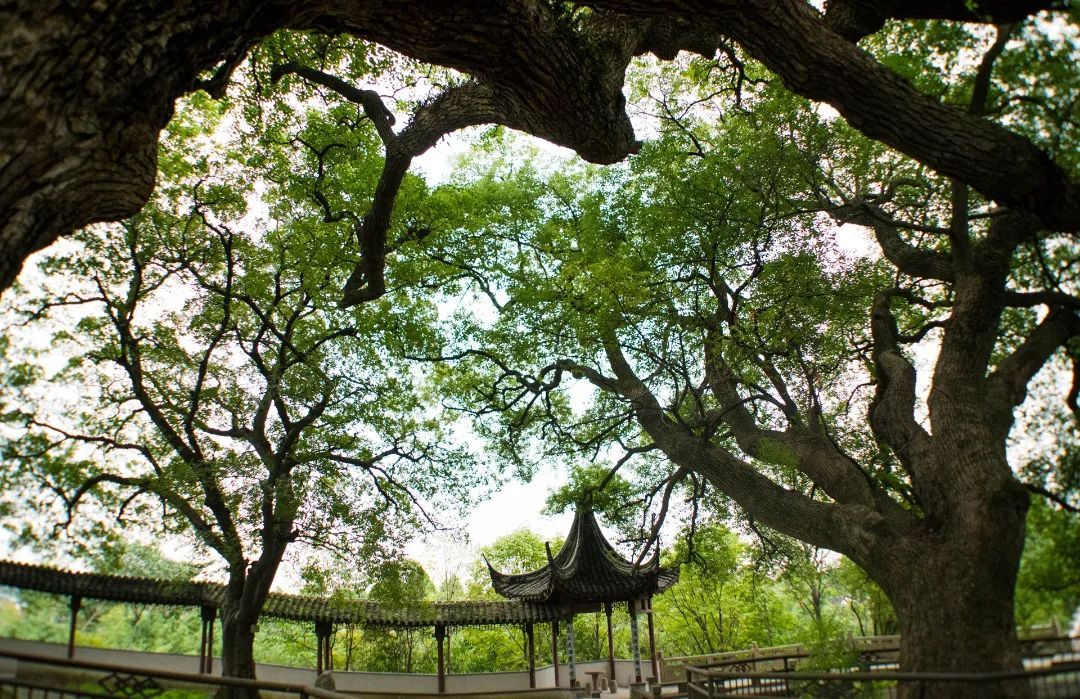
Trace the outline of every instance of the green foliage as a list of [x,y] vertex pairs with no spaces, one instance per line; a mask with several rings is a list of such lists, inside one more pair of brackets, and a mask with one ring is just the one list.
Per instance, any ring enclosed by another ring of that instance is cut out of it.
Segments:
[[[490,544],[480,548],[480,555],[498,571],[510,574],[519,574],[539,569],[547,565],[545,542],[534,532],[527,528],[522,528],[500,537]],[[486,566],[475,566],[472,572],[474,580],[479,582],[486,587],[489,595],[494,592],[490,590],[488,572]],[[560,544],[555,541],[552,545],[552,552],[557,551]],[[477,592],[474,588],[471,592]]]
[[549,515],[559,514],[582,505],[589,507],[609,525],[615,528],[623,540],[638,541],[645,539],[640,520],[640,502],[643,496],[632,483],[604,464],[572,466],[567,481],[547,496],[543,513]]
[[[61,519],[75,511],[77,499],[62,513],[50,492],[97,498],[103,512],[122,512],[123,518],[173,531],[190,528],[200,542],[233,562],[242,556],[237,544],[258,550],[262,512],[257,503],[267,489],[274,494],[274,516],[288,529],[293,523],[308,541],[359,547],[371,554],[400,540],[409,528],[389,523],[419,525],[424,501],[449,514],[484,478],[482,470],[460,468],[467,451],[445,437],[453,422],[427,409],[423,372],[404,357],[435,354],[441,341],[432,321],[437,311],[411,264],[393,293],[366,309],[339,310],[336,295],[352,267],[339,254],[351,231],[323,222],[317,209],[294,205],[297,192],[310,185],[290,171],[264,195],[273,220],[260,220],[248,212],[254,185],[238,174],[239,152],[210,157],[196,142],[209,136],[223,109],[197,95],[187,102],[165,138],[166,171],[159,202],[122,226],[78,237],[81,254],[52,256],[41,263],[50,276],[41,292],[16,300],[53,339],[50,352],[70,356],[66,369],[53,373],[32,362],[6,364],[8,420],[18,438],[6,440],[7,463],[22,463],[22,468],[4,473],[9,493],[21,492]],[[355,159],[380,160],[374,143],[360,139],[343,145],[343,160],[367,172]],[[206,505],[226,482],[231,523]],[[268,142],[261,152],[291,169],[287,150]],[[41,401],[46,386],[64,386],[59,405]],[[304,125],[313,141],[326,124],[314,116]],[[49,531],[23,529],[24,541],[51,539]],[[362,186],[345,180],[334,183],[338,192]],[[413,184],[418,207],[426,191],[419,181]],[[405,246],[398,258],[415,256],[415,246]],[[72,306],[80,310],[73,320],[64,311]]]
[[867,573],[849,560],[845,558],[840,560],[836,573],[837,583],[856,622],[856,634],[862,636],[899,634],[899,628],[895,612],[887,597],[880,587],[870,579]]
[[1049,504],[1041,498],[1033,498],[1027,521],[1028,532],[1017,585],[1017,622],[1022,627],[1046,624],[1055,620],[1066,627],[1080,605],[1080,515],[1068,512]]
[[694,536],[692,556],[685,538],[681,538],[663,563],[680,565],[680,582],[653,600],[662,647],[668,655],[696,655],[749,648],[755,643],[761,646],[780,645],[791,641],[795,634],[796,618],[785,599],[785,590],[755,566],[752,551],[729,529],[717,523],[699,528]]

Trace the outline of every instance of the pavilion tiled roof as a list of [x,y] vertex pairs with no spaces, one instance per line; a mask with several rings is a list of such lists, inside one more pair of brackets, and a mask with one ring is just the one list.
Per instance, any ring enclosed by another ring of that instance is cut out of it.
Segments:
[[548,563],[544,568],[523,574],[503,574],[488,564],[494,590],[506,598],[529,602],[567,605],[625,601],[661,592],[678,581],[678,569],[660,568],[657,555],[638,565],[626,559],[614,549],[604,536],[590,507],[583,505],[578,508],[567,540],[554,558],[548,549]]
[[[366,600],[344,600],[271,592],[262,612],[264,616],[300,621],[358,624],[371,627],[407,628],[411,627],[513,625],[531,622],[540,623],[569,618],[569,610],[561,605],[515,601],[475,601],[421,604],[413,606],[392,605]],[[64,595],[127,603],[176,606],[221,607],[225,589],[221,583],[167,580],[67,571],[45,566],[0,561],[0,585]]]

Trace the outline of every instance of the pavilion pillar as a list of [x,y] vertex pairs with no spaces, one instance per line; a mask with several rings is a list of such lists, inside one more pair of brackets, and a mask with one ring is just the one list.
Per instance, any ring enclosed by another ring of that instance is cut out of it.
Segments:
[[638,625],[637,620],[637,600],[630,600],[628,603],[630,621],[631,639],[631,651],[634,664],[635,683],[642,683],[642,677],[641,658]]
[[212,674],[213,638],[214,625],[217,611],[213,606],[203,606],[201,609],[201,624],[202,628],[200,648],[199,671],[200,674]]
[[446,689],[446,683],[445,679],[446,669],[445,665],[444,644],[446,636],[446,629],[444,625],[439,624],[435,626],[435,636],[437,643],[437,661],[438,683],[438,693],[445,693]]
[[606,617],[607,627],[608,658],[610,679],[615,681],[615,671],[614,648],[612,618],[613,606],[611,602],[604,602],[604,610]]
[[572,688],[577,686],[575,649],[574,620],[572,615],[567,623],[567,644],[568,664],[569,686]]
[[646,613],[647,613],[650,653],[650,659],[652,670],[652,676],[656,682],[661,682],[660,669],[656,647],[655,626],[655,616],[652,604],[652,596],[650,595],[647,602],[648,606]]
[[528,663],[529,681],[529,685],[530,689],[535,689],[536,685],[535,668],[535,657],[534,630],[532,622],[527,622],[525,626],[526,639]]
[[70,599],[70,617],[69,634],[67,652],[67,658],[74,658],[75,648],[75,638],[78,614],[81,607],[82,598],[78,595],[72,595]]
[[333,672],[333,661],[331,640],[333,635],[333,623],[324,621],[317,621],[315,624],[315,630],[317,641],[317,656],[316,671],[318,676],[325,672]]
[[552,641],[552,661],[555,687],[560,687],[559,666],[559,652],[558,645],[559,625],[557,620],[551,621]]

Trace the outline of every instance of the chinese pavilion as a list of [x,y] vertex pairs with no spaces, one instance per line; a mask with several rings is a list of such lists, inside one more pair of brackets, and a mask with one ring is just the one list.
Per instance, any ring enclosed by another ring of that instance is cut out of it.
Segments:
[[[649,642],[653,678],[660,675],[656,665],[655,628],[651,605],[652,594],[664,591],[678,580],[678,569],[661,568],[659,564],[659,546],[651,559],[641,564],[631,562],[618,553],[603,535],[590,506],[583,504],[578,506],[573,524],[565,542],[557,555],[553,556],[547,544],[548,564],[543,568],[523,574],[509,575],[497,571],[488,563],[492,584],[496,592],[511,600],[561,607],[571,611],[567,626],[567,650],[571,686],[576,683],[573,614],[599,611],[601,604],[606,615],[610,674],[614,677],[614,649],[612,637],[612,611],[614,603],[626,603],[630,617],[631,645],[636,681],[642,681],[641,658],[637,618],[639,612],[644,613],[648,619]],[[553,665],[558,678],[558,619],[552,622]],[[533,661],[531,627],[529,632],[530,666]]]

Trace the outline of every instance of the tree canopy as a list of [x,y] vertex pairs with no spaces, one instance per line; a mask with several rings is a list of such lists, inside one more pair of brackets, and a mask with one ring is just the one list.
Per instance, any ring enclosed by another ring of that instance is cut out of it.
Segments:
[[[684,493],[698,508],[708,487],[738,506],[753,526],[766,526],[819,548],[842,552],[864,569],[889,595],[905,639],[902,665],[972,668],[990,655],[1015,657],[1013,613],[991,623],[987,609],[1011,609],[1030,490],[1068,505],[1076,493],[1017,480],[1006,453],[1018,409],[1040,369],[1070,360],[1078,325],[1072,238],[1022,210],[986,201],[962,182],[942,176],[881,146],[817,106],[787,92],[752,64],[744,67],[747,83],[735,91],[709,67],[691,59],[681,72],[663,66],[645,82],[662,109],[661,136],[646,145],[627,168],[545,175],[535,170],[498,171],[534,194],[535,214],[488,230],[514,264],[496,263],[486,273],[506,295],[494,323],[464,317],[460,352],[486,387],[464,393],[469,410],[495,416],[511,443],[528,433],[552,436],[567,454],[617,452],[616,465],[652,485],[644,490],[662,520],[675,493]],[[979,114],[995,112],[1069,159],[1076,150],[1071,116],[1030,110],[1022,96],[1037,75],[1053,76],[1066,92],[1075,89],[1076,67],[1061,54],[1024,55],[1048,47],[1043,27],[1000,27],[993,34],[931,23],[918,29],[894,25],[865,44],[891,57],[897,69]],[[838,224],[866,228],[882,252],[879,258],[848,254],[835,242]],[[940,66],[937,44],[972,50],[979,59]],[[596,391],[587,411],[573,408],[565,394],[583,380]],[[1072,408],[1075,393],[1055,382],[1045,399]]]
[[[86,500],[94,499],[94,511],[169,533],[186,532],[223,563],[228,577],[228,599],[223,608],[224,669],[231,673],[251,673],[252,630],[288,546],[297,541],[372,562],[391,553],[414,532],[465,505],[484,478],[464,447],[446,434],[454,420],[442,420],[424,404],[423,376],[404,357],[438,345],[431,299],[409,284],[364,309],[341,310],[334,301],[341,269],[332,237],[314,229],[311,212],[272,191],[265,200],[274,218],[260,221],[246,209],[245,185],[228,173],[228,163],[186,162],[188,141],[178,140],[170,174],[174,179],[160,203],[103,234],[97,231],[76,237],[80,251],[43,260],[44,282],[18,312],[52,333],[45,351],[67,353],[70,363],[56,373],[23,356],[10,364],[7,420],[17,436],[6,443],[5,495],[70,522]],[[49,530],[27,533],[51,540]],[[362,142],[352,153],[363,156]]]

